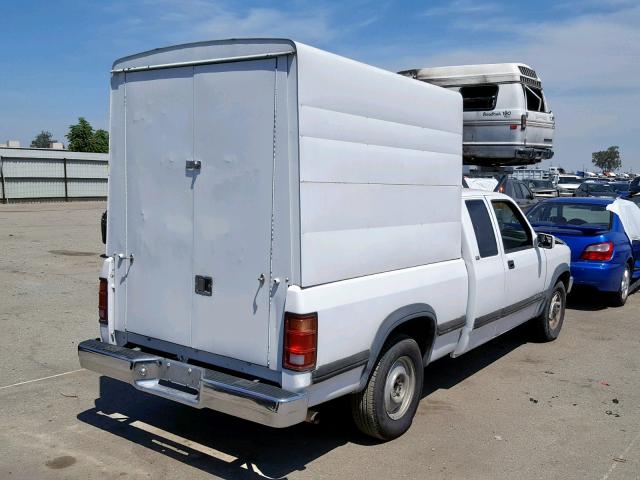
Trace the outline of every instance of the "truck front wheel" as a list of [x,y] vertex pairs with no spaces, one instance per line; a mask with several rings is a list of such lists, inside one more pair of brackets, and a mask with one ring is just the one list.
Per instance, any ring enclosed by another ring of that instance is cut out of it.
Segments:
[[537,331],[539,339],[546,342],[555,340],[558,337],[563,325],[566,303],[566,289],[562,281],[558,281],[554,287],[541,315],[534,320],[534,325]]
[[424,368],[421,353],[416,341],[409,337],[402,335],[387,343],[375,366],[365,389],[352,395],[352,411],[355,422],[359,429],[366,434],[382,440],[391,440],[405,433],[410,427],[421,397],[422,392]]

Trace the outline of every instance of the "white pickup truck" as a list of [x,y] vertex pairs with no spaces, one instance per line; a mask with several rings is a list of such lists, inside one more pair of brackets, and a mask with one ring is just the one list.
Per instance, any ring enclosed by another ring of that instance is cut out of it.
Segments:
[[350,394],[355,422],[365,433],[387,441],[408,430],[422,395],[424,366],[440,357],[459,355],[530,319],[545,340],[554,340],[562,327],[566,294],[571,287],[568,248],[548,235],[537,236],[514,202],[502,194],[462,189],[462,103],[460,94],[324,52],[293,41],[260,39],[205,42],[159,49],[118,60],[112,68],[110,164],[106,256],[100,280],[99,311],[100,339],[81,342],[78,348],[81,366],[134,385],[136,389],[200,408],[210,408],[273,427],[284,427],[315,418],[317,404]]

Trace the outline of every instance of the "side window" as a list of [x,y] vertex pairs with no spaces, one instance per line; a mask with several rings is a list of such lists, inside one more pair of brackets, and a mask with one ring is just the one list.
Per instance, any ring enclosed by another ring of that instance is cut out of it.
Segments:
[[492,223],[485,203],[481,200],[467,200],[465,203],[472,223],[479,250],[479,253],[482,258],[494,256],[498,254],[497,243]]
[[461,87],[460,92],[463,98],[463,111],[486,111],[495,109],[499,89],[498,85],[484,85]]
[[536,87],[531,86],[523,85],[527,103],[527,110],[531,111],[546,112],[546,108],[543,95],[542,90]]
[[517,209],[511,202],[497,200],[492,202],[493,207],[501,234],[505,253],[511,252],[533,247],[533,240],[531,232],[521,213]]

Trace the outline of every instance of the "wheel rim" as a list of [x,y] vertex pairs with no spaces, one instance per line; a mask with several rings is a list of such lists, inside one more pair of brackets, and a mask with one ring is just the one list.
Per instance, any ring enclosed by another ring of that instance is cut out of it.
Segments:
[[384,403],[386,412],[391,419],[396,420],[400,419],[408,410],[414,395],[416,380],[415,368],[410,358],[406,356],[402,356],[395,361],[390,369],[385,382],[384,399]]
[[625,268],[622,278],[621,282],[620,291],[621,299],[624,300],[627,298],[629,290],[630,280],[630,272],[628,268]]
[[560,322],[562,315],[563,299],[562,295],[560,291],[555,291],[553,295],[549,306],[548,319],[549,328],[552,330],[556,329]]

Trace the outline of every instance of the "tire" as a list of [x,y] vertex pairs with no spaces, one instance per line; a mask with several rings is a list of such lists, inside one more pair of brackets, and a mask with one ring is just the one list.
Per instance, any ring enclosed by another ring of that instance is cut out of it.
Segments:
[[566,289],[563,281],[558,281],[554,287],[541,315],[533,320],[533,323],[538,339],[544,342],[554,341],[559,335],[563,325],[566,303]]
[[628,298],[629,293],[629,289],[631,282],[631,271],[630,266],[626,263],[621,279],[619,289],[618,291],[611,294],[611,305],[617,307],[624,306]]
[[405,335],[396,337],[385,345],[376,363],[364,390],[351,396],[352,415],[357,426],[363,433],[381,440],[386,441],[399,437],[409,429],[421,398],[423,383],[424,369],[422,355],[416,341]]

